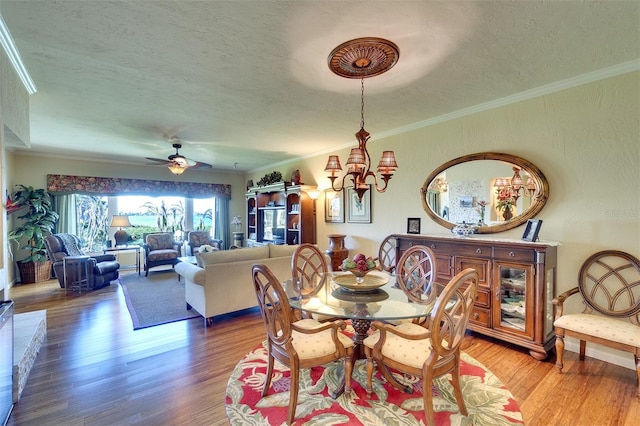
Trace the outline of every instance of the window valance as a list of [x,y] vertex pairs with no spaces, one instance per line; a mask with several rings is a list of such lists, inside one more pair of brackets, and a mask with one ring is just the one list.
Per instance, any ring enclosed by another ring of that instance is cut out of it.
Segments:
[[218,197],[231,199],[231,185],[206,183],[164,181],[156,180],[98,177],[47,174],[47,190],[54,195],[70,194],[101,195],[109,196],[120,195],[146,195],[181,196],[191,198],[201,198]]

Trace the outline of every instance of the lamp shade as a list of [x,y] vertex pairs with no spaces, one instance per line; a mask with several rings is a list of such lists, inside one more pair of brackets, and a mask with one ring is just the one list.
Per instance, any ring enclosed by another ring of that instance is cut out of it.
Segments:
[[183,166],[177,163],[168,166],[168,168],[173,174],[177,175],[181,175],[188,167],[189,166]]
[[118,228],[126,227],[130,227],[132,226],[127,215],[114,215],[111,222],[110,227],[120,227]]

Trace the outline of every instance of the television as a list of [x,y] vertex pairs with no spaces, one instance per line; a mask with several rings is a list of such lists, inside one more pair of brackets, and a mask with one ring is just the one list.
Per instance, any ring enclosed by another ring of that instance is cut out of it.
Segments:
[[263,241],[270,241],[276,244],[284,244],[286,225],[286,213],[283,207],[278,208],[266,208],[262,209],[262,220],[264,233],[263,236]]

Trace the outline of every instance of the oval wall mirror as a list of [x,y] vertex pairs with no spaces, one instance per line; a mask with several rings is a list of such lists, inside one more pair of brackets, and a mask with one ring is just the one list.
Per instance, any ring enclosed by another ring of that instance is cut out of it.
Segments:
[[487,152],[467,155],[452,160],[435,169],[426,179],[421,189],[421,199],[425,212],[436,222],[445,227],[450,229],[459,224],[466,223],[478,226],[478,233],[493,233],[505,231],[519,226],[539,213],[544,206],[549,195],[549,185],[543,173],[534,165],[525,159],[512,155],[502,153]]

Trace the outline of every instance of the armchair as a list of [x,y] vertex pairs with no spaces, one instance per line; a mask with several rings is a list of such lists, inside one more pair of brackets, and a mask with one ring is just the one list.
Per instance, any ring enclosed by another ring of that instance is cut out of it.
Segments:
[[180,255],[180,245],[174,241],[174,234],[170,232],[159,232],[157,233],[144,233],[143,236],[145,255],[145,265],[144,263],[145,276],[148,276],[150,268],[163,265],[171,265],[173,269],[179,261],[178,258]]
[[213,247],[222,250],[223,240],[217,239],[212,238],[208,231],[190,231],[187,238],[188,244],[190,248],[190,254],[195,255],[197,251],[197,248],[203,245],[209,245]]
[[[68,256],[83,256],[86,254],[80,249],[81,245],[80,240],[76,235],[64,233],[48,235],[45,239],[45,244],[50,260],[53,262],[54,272],[61,288],[65,288],[64,262],[64,258]],[[108,285],[114,280],[118,279],[120,264],[115,260],[115,256],[111,254],[98,254],[90,257],[88,266],[89,276],[87,278],[89,288],[94,289]]]

